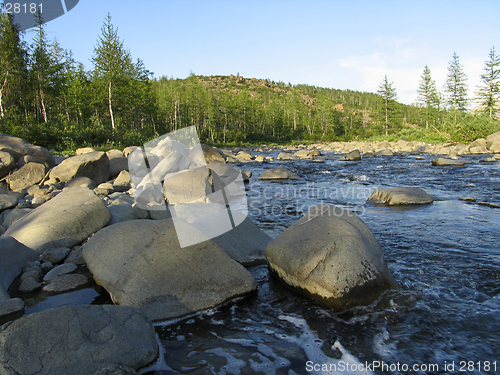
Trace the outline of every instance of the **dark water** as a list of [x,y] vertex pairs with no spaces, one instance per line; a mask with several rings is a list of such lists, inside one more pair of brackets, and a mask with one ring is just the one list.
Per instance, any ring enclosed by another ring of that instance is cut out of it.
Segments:
[[[295,221],[312,206],[322,202],[349,207],[357,212],[381,244],[390,269],[402,288],[382,295],[373,305],[355,308],[341,313],[334,313],[299,295],[293,293],[271,276],[264,265],[249,269],[258,281],[258,293],[227,306],[156,326],[164,350],[157,364],[142,372],[149,374],[303,374],[354,373],[475,374],[500,372],[500,210],[459,201],[461,197],[471,196],[480,201],[500,203],[500,164],[477,163],[480,157],[468,157],[474,164],[458,168],[431,167],[431,155],[418,162],[414,156],[366,159],[361,162],[303,161],[283,163],[303,180],[283,182],[259,182],[258,177],[262,171],[278,164],[246,164],[241,168],[252,170],[254,175],[248,188],[250,214],[253,220],[274,238]],[[435,197],[433,205],[406,208],[394,208],[367,204],[366,199],[377,187],[419,186]],[[386,367],[367,367],[374,362]]]

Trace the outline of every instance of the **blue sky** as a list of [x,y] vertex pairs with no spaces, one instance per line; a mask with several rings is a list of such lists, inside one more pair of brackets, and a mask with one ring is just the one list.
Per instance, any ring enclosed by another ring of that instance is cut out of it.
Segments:
[[[493,45],[500,54],[500,0],[449,0],[417,1],[368,0],[250,1],[92,0],[80,0],[79,5],[63,16],[46,24],[46,31],[50,39],[57,38],[62,48],[73,50],[75,59],[92,68],[90,60],[105,17],[109,12],[120,37],[135,59],[140,57],[156,77],[166,76],[184,79],[191,71],[200,75],[222,75],[239,74],[245,77],[267,78],[294,84],[304,83],[326,87],[375,92],[386,74],[396,89],[399,101],[409,104],[415,101],[420,77],[427,63],[440,90],[444,86],[448,63],[456,50],[467,76],[471,96],[474,92],[489,52]],[[29,42],[34,33],[28,31],[25,39]]]

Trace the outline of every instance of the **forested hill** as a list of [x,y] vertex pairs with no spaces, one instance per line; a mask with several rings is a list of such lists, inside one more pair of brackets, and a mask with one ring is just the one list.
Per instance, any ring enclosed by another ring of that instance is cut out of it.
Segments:
[[[163,77],[153,83],[158,100],[159,115],[170,130],[189,125],[199,125],[202,136],[213,142],[238,141],[257,141],[307,139],[331,140],[361,138],[378,134],[385,131],[385,105],[383,97],[374,93],[324,88],[302,84],[293,86],[289,83],[271,81],[267,79],[247,78],[240,76],[197,76],[193,74],[185,79],[170,79]],[[425,114],[423,109],[391,101],[389,117],[389,133],[398,132],[401,128],[425,126]]]

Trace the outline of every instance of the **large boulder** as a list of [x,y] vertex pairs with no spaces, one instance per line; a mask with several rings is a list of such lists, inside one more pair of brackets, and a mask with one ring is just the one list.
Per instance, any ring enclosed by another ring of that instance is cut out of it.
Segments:
[[0,178],[1,178],[5,177],[8,173],[16,167],[16,162],[13,156],[9,153],[4,151],[0,151]]
[[13,282],[22,272],[24,266],[27,262],[37,260],[40,255],[32,249],[19,242],[14,238],[7,236],[2,236],[0,239],[0,289],[8,290]]
[[491,150],[491,145],[496,142],[500,143],[500,131],[489,135],[486,139],[486,144],[487,148]]
[[45,165],[38,163],[31,162],[26,164],[16,171],[11,174],[7,178],[7,182],[11,190],[21,190],[25,188],[38,183],[45,177],[47,170]]
[[429,204],[433,202],[433,197],[420,188],[412,187],[397,187],[395,188],[379,189],[372,193],[368,200],[377,203],[382,203],[390,205],[412,205]]
[[105,152],[95,151],[71,157],[64,160],[50,172],[50,178],[59,180],[60,181],[69,181],[75,177],[87,177],[93,180],[97,184],[107,181],[110,175],[110,162]]
[[295,160],[298,158],[294,156],[284,152],[280,152],[277,158],[277,160],[281,161],[294,160]]
[[432,161],[432,165],[435,166],[463,166],[467,164],[471,164],[472,162],[471,161],[463,160],[464,159],[458,160],[443,158],[437,158],[433,160]]
[[110,177],[116,177],[122,170],[128,171],[128,160],[120,150],[111,150],[105,153],[108,157],[110,165]]
[[293,173],[284,167],[283,166],[279,166],[279,167],[267,170],[262,173],[260,177],[261,180],[275,180],[292,179],[297,178]]
[[201,146],[206,162],[209,163],[214,161],[218,162],[225,163],[225,158],[222,152],[217,149],[212,147],[205,144],[201,144]]
[[167,219],[162,221],[140,220],[124,222],[105,228],[94,235],[83,245],[83,256],[94,277],[110,294],[115,303],[140,307],[151,320],[162,320],[184,315],[216,306],[236,297],[250,292],[256,289],[256,283],[251,274],[242,266],[227,256],[225,252],[213,241],[209,240],[188,247],[180,248],[176,230],[194,236],[204,237],[197,229],[180,219]]
[[74,187],[66,188],[54,198],[29,213],[9,226],[5,235],[14,237],[20,242],[41,253],[47,248],[56,247],[72,247],[78,244],[107,224],[111,221],[111,216],[104,202],[91,191],[85,188]]
[[492,153],[500,153],[500,141],[494,141],[496,142],[491,142],[491,144],[489,144],[489,146],[488,150]]
[[47,163],[51,169],[55,164],[55,160],[53,155],[49,151],[42,147],[33,145],[23,139],[16,137],[0,133],[0,151],[4,151],[9,153],[15,158],[16,162],[23,156],[28,155]]
[[314,299],[330,309],[341,310],[357,305],[370,303],[379,296],[381,292],[397,286],[387,267],[381,247],[367,226],[351,211],[333,206],[320,204],[314,207],[299,220],[287,229],[267,246],[266,253],[270,269],[285,283],[300,292]]
[[153,325],[139,309],[129,306],[97,305],[81,305],[79,306],[64,306],[28,315],[0,328],[0,373],[7,375],[26,375],[30,374],[45,375],[90,375],[108,366],[122,365],[137,369],[145,366],[154,361],[158,354],[158,346]]
[[208,168],[196,168],[194,169],[184,170],[166,175],[163,184],[165,198],[167,199],[169,204],[189,203],[202,202],[206,202],[208,196],[213,193],[213,188],[210,182],[210,173]]

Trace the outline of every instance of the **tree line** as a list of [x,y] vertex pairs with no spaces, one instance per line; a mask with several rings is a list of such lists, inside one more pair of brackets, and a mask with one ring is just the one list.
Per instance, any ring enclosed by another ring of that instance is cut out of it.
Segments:
[[493,47],[481,78],[484,84],[477,93],[488,114],[473,117],[465,112],[467,103],[465,77],[457,55],[451,60],[445,94],[438,93],[427,65],[420,81],[418,102],[412,106],[397,102],[396,90],[386,76],[377,93],[330,89],[302,84],[294,85],[269,80],[234,76],[198,76],[192,73],[185,79],[155,78],[140,59],[134,60],[120,38],[109,14],[104,21],[91,58],[93,67],[88,70],[55,40],[48,40],[41,17],[36,28],[36,37],[30,46],[23,41],[23,35],[7,13],[0,12],[0,131],[19,136],[49,148],[72,149],[86,145],[102,145],[113,147],[140,144],[154,137],[187,126],[196,125],[201,140],[217,144],[239,143],[288,142],[295,140],[346,140],[382,137],[409,138],[434,137],[438,140],[464,141],[492,131],[499,124],[495,117],[495,105],[499,96],[499,61]]

